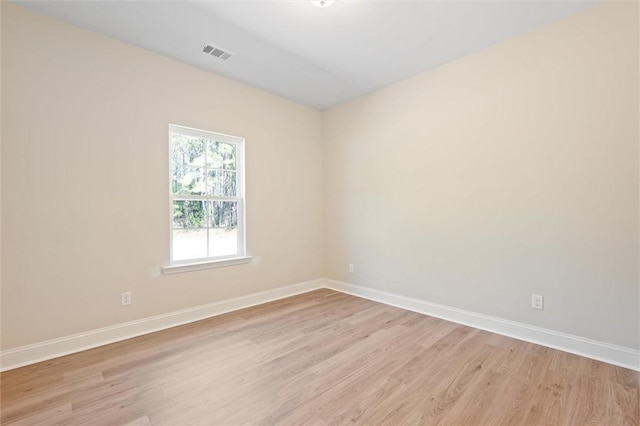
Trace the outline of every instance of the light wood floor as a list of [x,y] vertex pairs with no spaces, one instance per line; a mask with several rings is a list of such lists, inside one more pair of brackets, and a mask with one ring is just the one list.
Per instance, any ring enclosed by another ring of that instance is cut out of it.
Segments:
[[639,421],[639,373],[633,371],[327,290],[321,290],[3,373],[1,379],[2,424],[103,424],[170,425],[208,424],[227,425],[254,424],[288,424],[305,425],[338,424],[563,425],[637,425]]

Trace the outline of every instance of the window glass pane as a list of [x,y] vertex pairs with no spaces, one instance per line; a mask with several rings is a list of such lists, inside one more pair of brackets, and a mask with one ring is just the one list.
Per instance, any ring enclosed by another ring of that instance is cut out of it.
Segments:
[[194,259],[207,257],[207,206],[205,202],[201,201],[174,200],[173,205],[173,223],[172,238],[173,260],[179,260]]
[[231,170],[225,170],[215,169],[207,171],[207,194],[215,196],[224,196],[233,197],[237,196],[236,172]]
[[205,187],[204,170],[203,168],[188,166],[181,166],[180,165],[172,167],[172,193],[177,194],[204,195],[206,191]]
[[199,165],[201,166],[205,164],[205,152],[206,140],[177,134],[171,134],[171,147],[173,164],[194,165]]
[[238,223],[237,212],[237,201],[208,201],[210,207],[209,218],[209,226],[212,227],[230,229],[235,229]]
[[209,228],[209,257],[228,256],[237,254],[237,245],[238,241],[237,236],[237,229],[229,229],[229,230],[218,228]]
[[237,235],[238,217],[238,213],[237,208],[239,204],[235,201],[211,201],[209,204],[210,213],[209,214],[209,223],[210,227],[209,232],[209,256],[213,257],[229,255],[235,255],[238,251],[238,239]]
[[209,140],[207,144],[207,167],[217,169],[236,170],[236,145],[228,143],[211,140]]
[[202,201],[174,200],[173,203],[173,227],[176,228],[188,229],[197,228],[203,228],[207,227],[207,209],[206,202]]
[[174,229],[172,238],[173,248],[173,260],[179,261],[183,260],[203,258],[207,257],[207,228],[202,228],[200,229]]

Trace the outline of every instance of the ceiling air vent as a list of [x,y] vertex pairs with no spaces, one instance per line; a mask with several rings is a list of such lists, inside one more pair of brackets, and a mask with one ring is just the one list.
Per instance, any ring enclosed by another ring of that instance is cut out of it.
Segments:
[[226,61],[227,60],[234,54],[225,50],[215,46],[208,44],[204,44],[202,50],[205,53],[215,57]]

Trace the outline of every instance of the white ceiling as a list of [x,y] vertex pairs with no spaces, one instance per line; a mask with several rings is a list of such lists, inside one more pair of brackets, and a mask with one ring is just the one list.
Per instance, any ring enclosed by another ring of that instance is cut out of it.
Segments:
[[[317,8],[306,0],[256,1],[77,1],[36,1],[14,0],[20,5],[102,33],[213,72],[319,109],[331,107],[369,92],[583,10],[598,1],[462,1],[452,0],[430,1],[370,1],[339,0],[330,7]],[[231,59],[223,61],[200,52],[204,43],[209,43],[235,53]]]

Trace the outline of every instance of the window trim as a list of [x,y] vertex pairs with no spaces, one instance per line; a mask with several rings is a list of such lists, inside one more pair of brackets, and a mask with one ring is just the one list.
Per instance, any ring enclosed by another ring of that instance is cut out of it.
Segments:
[[[164,273],[175,273],[219,267],[251,262],[251,257],[246,255],[246,205],[245,201],[244,148],[245,138],[229,135],[172,124],[168,124],[169,174],[169,265],[162,268]],[[186,200],[201,200],[234,201],[238,203],[237,252],[231,255],[175,260],[173,256],[173,204],[174,198]],[[172,170],[173,166],[171,138],[172,134],[176,134],[233,144],[236,146],[236,197],[189,195],[174,194],[172,186]]]
[[230,266],[254,262],[252,256],[243,256],[241,257],[230,258],[219,260],[209,260],[201,262],[197,262],[182,264],[176,264],[162,267],[163,274],[172,274],[195,271]]

